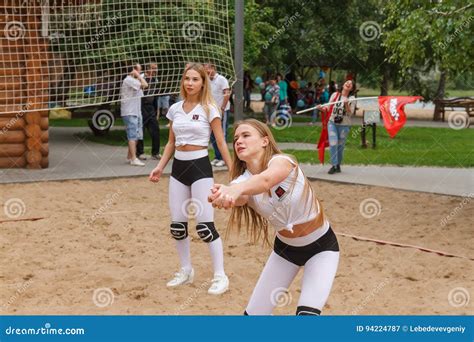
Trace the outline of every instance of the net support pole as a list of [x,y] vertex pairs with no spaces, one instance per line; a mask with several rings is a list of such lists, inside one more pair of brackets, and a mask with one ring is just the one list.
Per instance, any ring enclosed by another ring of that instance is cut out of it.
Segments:
[[235,95],[234,102],[234,122],[238,121],[243,119],[243,77],[244,73],[243,66],[244,33],[244,0],[235,0],[235,33],[234,56],[234,62],[236,70],[236,81],[234,85],[234,91]]

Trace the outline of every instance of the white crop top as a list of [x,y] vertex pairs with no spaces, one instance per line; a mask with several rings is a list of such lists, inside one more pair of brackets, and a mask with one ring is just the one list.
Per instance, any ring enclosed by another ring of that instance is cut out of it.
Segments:
[[166,117],[173,122],[172,127],[175,137],[175,146],[181,146],[189,144],[200,146],[208,146],[210,141],[211,129],[210,123],[215,119],[221,117],[219,111],[215,106],[209,105],[209,118],[201,104],[196,105],[189,113],[184,112],[183,105],[184,101],[179,101],[171,106],[168,111]]
[[[248,205],[269,221],[276,231],[285,230],[293,231],[293,226],[313,220],[320,211],[319,203],[315,205],[312,196],[308,196],[305,200],[303,197],[305,179],[301,170],[290,157],[283,155],[275,155],[269,160],[268,165],[276,158],[283,158],[288,160],[295,166],[287,178],[280,183],[271,188],[271,198],[268,192],[256,195],[249,196]],[[249,179],[252,175],[247,169],[242,175],[232,181],[231,184],[236,184]],[[294,185],[293,184],[295,177],[295,172],[299,172]]]

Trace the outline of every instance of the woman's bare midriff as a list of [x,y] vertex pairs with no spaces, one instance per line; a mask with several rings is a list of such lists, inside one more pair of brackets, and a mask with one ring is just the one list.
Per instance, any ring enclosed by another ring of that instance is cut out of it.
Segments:
[[181,151],[196,151],[208,148],[204,146],[191,145],[187,144],[189,145],[184,145],[176,147],[176,150]]
[[286,230],[281,230],[277,232],[282,236],[288,238],[294,238],[306,236],[322,226],[324,222],[323,214],[319,213],[313,220],[301,224],[293,225],[293,232]]

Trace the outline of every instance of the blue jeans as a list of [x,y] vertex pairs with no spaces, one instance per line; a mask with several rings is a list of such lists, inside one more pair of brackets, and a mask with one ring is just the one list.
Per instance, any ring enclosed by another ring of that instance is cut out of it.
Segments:
[[[225,111],[224,111],[221,123],[222,123],[222,127],[225,141],[226,141],[228,125],[228,119],[230,112],[231,111],[227,110]],[[222,160],[222,156],[219,150],[213,133],[211,133],[211,135],[210,139],[215,152],[215,159],[220,160]]]
[[328,121],[328,134],[330,149],[330,158],[332,166],[340,165],[342,162],[344,149],[347,137],[350,130],[350,126],[342,125],[338,125],[331,121]]
[[136,115],[130,115],[122,116],[122,118],[126,128],[127,140],[132,141],[143,140],[143,120],[142,115],[140,112],[139,115],[135,116]]

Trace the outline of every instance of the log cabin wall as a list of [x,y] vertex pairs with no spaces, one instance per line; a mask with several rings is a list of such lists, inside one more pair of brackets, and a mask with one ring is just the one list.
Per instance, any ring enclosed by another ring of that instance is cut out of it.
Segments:
[[48,49],[48,40],[41,36],[41,8],[39,0],[0,0],[0,8],[4,11],[0,13],[0,159],[0,168],[29,168],[34,169],[47,168],[49,163],[48,158],[49,153],[48,114],[47,106],[49,98],[48,90],[49,86],[48,65],[49,56]]

